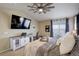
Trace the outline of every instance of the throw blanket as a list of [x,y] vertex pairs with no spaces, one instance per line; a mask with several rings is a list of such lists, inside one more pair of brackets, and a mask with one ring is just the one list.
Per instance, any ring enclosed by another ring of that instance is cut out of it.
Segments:
[[50,49],[50,44],[47,43],[43,45],[38,48],[36,55],[39,56],[47,56],[48,52]]
[[34,56],[39,55],[40,56],[47,55],[48,50],[53,47],[55,47],[53,45],[51,46],[52,45],[47,42],[43,42],[39,40],[35,40],[37,41],[34,41],[26,45],[25,52],[26,50],[25,54],[26,52],[26,56]]

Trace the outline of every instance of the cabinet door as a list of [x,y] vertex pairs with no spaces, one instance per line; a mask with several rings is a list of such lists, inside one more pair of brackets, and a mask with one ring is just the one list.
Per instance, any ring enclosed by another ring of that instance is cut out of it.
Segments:
[[20,47],[20,40],[18,39],[12,40],[13,44],[11,45],[13,45],[13,49],[14,51],[18,48]]
[[21,46],[23,46],[27,44],[28,42],[29,44],[29,37],[25,37],[21,38]]
[[16,48],[17,49],[21,47],[20,39],[18,38],[19,39],[15,40],[15,44]]
[[25,38],[21,38],[20,42],[21,40],[21,46],[24,46],[25,44]]
[[18,47],[20,46],[20,40],[18,39],[16,40],[15,41],[15,46]]
[[30,41],[29,37],[26,37],[24,40],[25,44],[29,43]]

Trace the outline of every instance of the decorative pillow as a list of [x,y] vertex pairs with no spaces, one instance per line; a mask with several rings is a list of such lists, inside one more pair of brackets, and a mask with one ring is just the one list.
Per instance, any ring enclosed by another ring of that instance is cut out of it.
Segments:
[[48,42],[48,38],[46,37],[41,37],[40,41],[44,42]]
[[52,37],[48,37],[48,42],[53,48],[56,44],[57,40]]
[[55,44],[57,41],[58,40],[52,37],[48,37],[48,43],[50,43]]

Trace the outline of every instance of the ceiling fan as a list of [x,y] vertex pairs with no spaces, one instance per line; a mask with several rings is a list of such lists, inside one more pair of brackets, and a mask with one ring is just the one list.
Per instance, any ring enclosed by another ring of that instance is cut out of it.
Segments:
[[31,5],[26,6],[29,7],[31,11],[34,11],[34,13],[40,13],[38,14],[44,13],[44,14],[51,10],[53,8],[55,8],[55,6],[51,6],[54,4],[52,3],[34,3]]

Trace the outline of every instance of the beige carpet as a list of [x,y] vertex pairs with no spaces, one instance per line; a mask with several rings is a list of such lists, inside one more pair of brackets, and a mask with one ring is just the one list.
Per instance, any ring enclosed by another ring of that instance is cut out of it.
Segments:
[[26,47],[21,47],[23,48],[18,49],[15,51],[10,50],[2,53],[0,53],[0,56],[24,56],[25,54],[24,50],[25,48]]

